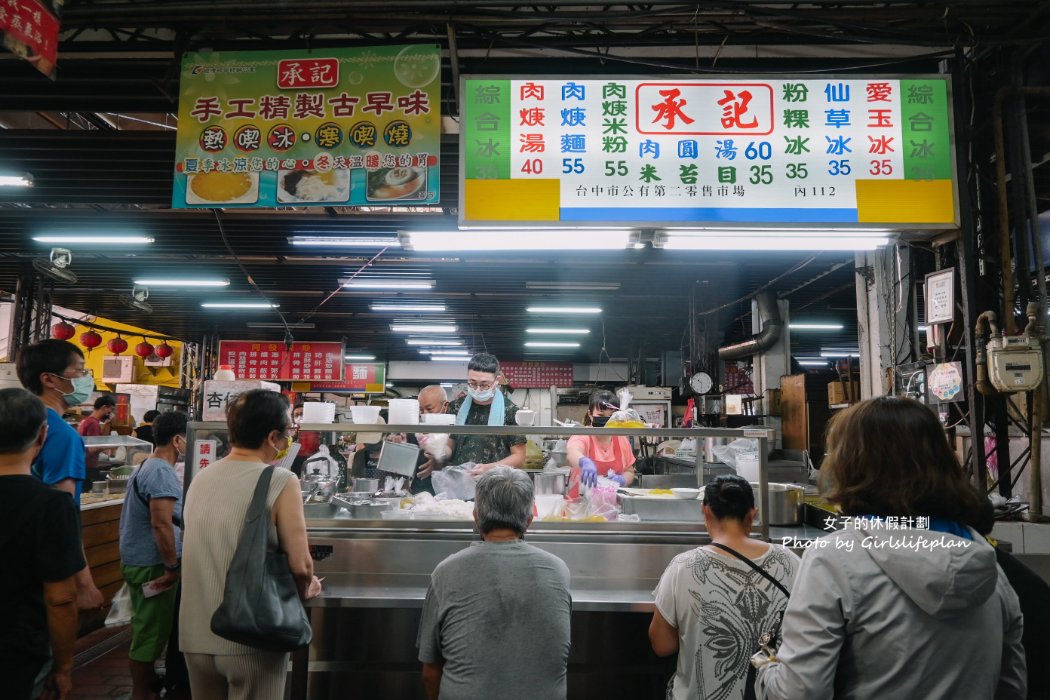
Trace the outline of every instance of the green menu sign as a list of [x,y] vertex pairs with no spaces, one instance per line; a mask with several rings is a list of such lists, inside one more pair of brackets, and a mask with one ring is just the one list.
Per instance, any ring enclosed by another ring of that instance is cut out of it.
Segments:
[[439,202],[440,104],[440,49],[434,45],[403,45],[348,49],[241,52],[196,52],[183,56],[172,208],[367,205],[385,206],[430,204]]

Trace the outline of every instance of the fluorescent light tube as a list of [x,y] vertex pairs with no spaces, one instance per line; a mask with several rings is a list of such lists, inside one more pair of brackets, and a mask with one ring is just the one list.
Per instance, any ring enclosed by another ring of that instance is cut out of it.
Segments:
[[444,334],[457,332],[457,326],[452,324],[431,325],[423,324],[391,324],[390,328],[392,332],[399,333],[435,333]]
[[164,278],[143,278],[134,280],[134,284],[149,287],[222,287],[229,286],[230,283],[228,279],[186,279]]
[[793,330],[821,330],[838,331],[843,330],[844,326],[842,324],[820,323],[789,323],[789,328]]
[[576,348],[580,347],[580,343],[572,342],[562,342],[540,341],[531,341],[525,343],[525,347],[540,348]]
[[837,351],[821,351],[819,356],[827,358],[849,358],[860,357],[859,352]]
[[130,245],[139,244],[148,244],[154,242],[154,238],[149,236],[133,235],[40,235],[32,237],[34,241],[42,243],[75,245],[80,244],[126,244]]
[[471,357],[473,353],[464,349],[462,350],[445,350],[425,349],[421,349],[418,351],[422,354],[433,355],[441,355]]
[[827,366],[829,361],[825,360],[797,360],[798,364],[802,366]]
[[526,308],[527,312],[541,314],[600,314],[603,310],[599,307],[559,307],[537,306]]
[[420,280],[406,279],[402,280],[394,279],[357,279],[345,281],[340,280],[343,288],[354,289],[432,289],[435,285],[434,280]]
[[532,281],[527,281],[525,285],[526,289],[560,291],[615,291],[620,289],[621,285],[619,282],[601,283],[550,282]]
[[838,237],[812,236],[739,236],[726,234],[722,236],[668,236],[663,239],[661,247],[666,250],[686,250],[791,251],[842,251],[873,250],[888,243],[888,238],[880,237],[842,236]]
[[344,360],[349,361],[371,361],[376,359],[376,355],[360,354],[349,354],[344,356]]
[[444,339],[409,338],[406,342],[407,345],[414,346],[460,346],[464,344],[462,340]]
[[33,186],[33,178],[27,174],[25,175],[0,175],[0,186],[23,187],[29,187]]
[[543,334],[566,335],[585,335],[590,333],[590,329],[580,328],[527,328],[525,333],[532,334]]
[[411,304],[372,304],[369,309],[374,312],[446,312],[446,305]]
[[207,308],[216,308],[261,309],[278,308],[279,304],[260,302],[203,302],[200,307]]
[[470,358],[468,357],[442,356],[431,356],[428,361],[437,362],[452,362],[465,363],[469,362]]
[[372,236],[354,237],[333,237],[311,236],[293,236],[288,238],[288,242],[293,245],[300,246],[333,247],[400,247],[399,239],[392,237],[385,238]]
[[416,251],[429,252],[452,251],[511,251],[534,250],[618,250],[627,248],[631,242],[632,230],[556,229],[503,229],[481,230],[476,229],[461,231],[420,231],[402,232],[404,246]]

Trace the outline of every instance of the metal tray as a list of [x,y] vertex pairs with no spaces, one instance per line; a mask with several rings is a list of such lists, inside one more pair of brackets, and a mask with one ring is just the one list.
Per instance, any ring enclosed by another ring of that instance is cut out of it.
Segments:
[[701,501],[697,499],[681,499],[672,497],[631,495],[621,493],[620,498],[622,509],[624,515],[637,514],[642,522],[704,522]]

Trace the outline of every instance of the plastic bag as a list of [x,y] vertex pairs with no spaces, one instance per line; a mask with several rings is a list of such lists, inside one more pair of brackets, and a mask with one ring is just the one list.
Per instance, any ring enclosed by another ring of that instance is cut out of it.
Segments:
[[105,626],[110,627],[122,626],[130,623],[133,617],[133,611],[131,603],[130,592],[127,583],[124,583],[113,599],[110,610],[105,620]]
[[434,471],[431,476],[432,484],[436,493],[450,499],[457,499],[465,501],[473,500],[475,496],[475,481],[470,471],[476,466],[472,461],[463,464]]
[[436,433],[430,434],[416,433],[416,439],[417,443],[425,454],[439,463],[445,463],[451,456],[451,450],[449,446],[450,438],[450,434],[444,433]]
[[741,438],[733,441],[723,446],[714,446],[713,451],[714,455],[723,463],[731,467],[736,468],[738,455],[749,455],[753,456],[757,454],[759,445],[757,439]]

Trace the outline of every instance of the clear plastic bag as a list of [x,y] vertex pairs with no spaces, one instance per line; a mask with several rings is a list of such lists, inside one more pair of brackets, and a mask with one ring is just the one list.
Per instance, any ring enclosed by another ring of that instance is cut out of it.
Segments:
[[431,476],[432,484],[436,493],[450,499],[473,500],[475,496],[475,481],[470,471],[475,467],[475,463],[469,462],[463,464],[434,471]]
[[753,456],[757,454],[759,444],[758,439],[742,438],[734,440],[726,445],[722,446],[714,446],[713,451],[714,455],[723,463],[736,469],[738,456],[747,455]]
[[129,587],[125,582],[113,598],[110,610],[105,621],[105,626],[110,627],[123,626],[131,623],[133,615],[133,611],[131,603]]

